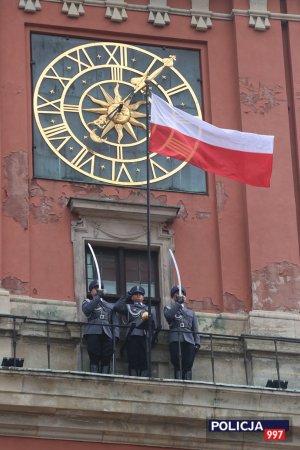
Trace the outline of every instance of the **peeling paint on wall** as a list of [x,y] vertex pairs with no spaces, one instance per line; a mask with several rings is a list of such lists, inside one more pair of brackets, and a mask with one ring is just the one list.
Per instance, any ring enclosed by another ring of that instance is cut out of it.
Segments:
[[[146,203],[147,199],[147,195],[145,191],[135,190],[131,190],[128,195],[123,201],[138,203]],[[123,200],[119,198],[120,202],[121,201]]]
[[226,291],[223,295],[224,309],[225,312],[230,312],[234,313],[247,311],[246,310],[246,309],[243,301],[232,294],[227,292]]
[[201,220],[210,218],[211,214],[208,212],[202,211],[198,211],[197,213],[196,211],[195,217],[196,219]]
[[218,312],[222,311],[221,310],[219,306],[219,305],[214,304],[212,298],[208,297],[204,297],[200,299],[190,299],[188,303],[191,308],[195,311]]
[[224,210],[226,204],[229,197],[225,190],[225,186],[223,182],[216,182],[216,192],[217,208],[218,212],[220,212]]
[[179,208],[178,216],[176,217],[181,218],[184,220],[186,220],[188,218],[188,214],[189,215],[187,210],[183,202],[181,201],[180,200],[177,204],[177,205]]
[[267,113],[275,107],[280,105],[280,102],[284,100],[280,98],[283,92],[283,87],[279,85],[276,85],[272,87],[268,87],[260,83],[256,85],[252,82],[247,78],[240,78],[240,100],[243,107],[243,113],[249,114],[247,113],[263,114]]
[[[75,184],[70,186],[74,192],[79,193],[87,195],[92,194],[93,197],[95,193],[95,198],[99,198],[113,200],[120,202],[147,203],[147,194],[145,189],[133,189],[127,194],[128,191],[116,188],[114,190],[115,193],[107,193],[107,191],[104,191],[102,187],[97,185]],[[166,205],[168,200],[167,195],[161,194],[155,195],[155,193],[151,192],[151,204],[160,205]],[[128,195],[123,198],[124,193]]]
[[3,279],[2,280],[2,287],[10,292],[10,293],[15,294],[21,295],[22,294],[26,294],[27,292],[28,287],[28,283],[21,280],[15,277],[7,277]]
[[28,229],[28,164],[27,153],[23,151],[22,151],[12,153],[4,158],[3,172],[4,178],[3,188],[4,192],[3,210],[4,214],[12,218],[25,229]]
[[36,181],[33,181],[30,191],[31,202],[30,205],[30,210],[32,217],[33,223],[49,223],[58,222],[61,216],[55,211],[55,201],[53,197],[46,196],[46,190],[39,185]]
[[291,263],[287,261],[271,263],[264,267],[252,273],[252,283],[253,309],[273,311],[277,310],[284,311],[300,311],[300,269],[298,265]]
[[70,188],[71,188],[73,192],[80,193],[88,194],[90,193],[94,193],[98,195],[100,195],[103,191],[104,190],[103,186],[94,184],[74,183],[70,183]]
[[53,210],[53,204],[52,204],[46,200],[43,200],[37,205],[30,204],[30,210],[32,214],[32,218],[34,223],[49,223],[58,222],[60,218],[59,217]]

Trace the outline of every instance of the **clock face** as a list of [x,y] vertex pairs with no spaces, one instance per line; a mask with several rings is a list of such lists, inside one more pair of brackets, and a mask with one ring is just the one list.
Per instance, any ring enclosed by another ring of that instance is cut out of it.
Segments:
[[[185,111],[201,117],[200,105],[192,87],[176,66],[178,58],[172,53],[160,56],[144,48],[121,43],[105,42],[88,42],[68,49],[52,59],[42,71],[37,80],[34,91],[34,112],[36,124],[43,141],[56,157],[77,172],[94,181],[123,186],[142,186],[146,184],[146,166],[147,162],[146,143],[146,112],[144,82],[146,75],[150,80],[150,92],[154,92],[171,104]],[[150,183],[157,183],[176,174],[187,164],[164,156],[150,153]]]

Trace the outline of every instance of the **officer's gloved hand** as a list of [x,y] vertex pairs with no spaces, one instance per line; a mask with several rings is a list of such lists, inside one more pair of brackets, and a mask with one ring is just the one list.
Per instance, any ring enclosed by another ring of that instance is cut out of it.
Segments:
[[185,298],[184,296],[177,296],[176,298],[176,302],[182,304],[184,302]]
[[200,345],[199,344],[195,344],[194,348],[195,346],[195,352],[198,352],[200,348]]

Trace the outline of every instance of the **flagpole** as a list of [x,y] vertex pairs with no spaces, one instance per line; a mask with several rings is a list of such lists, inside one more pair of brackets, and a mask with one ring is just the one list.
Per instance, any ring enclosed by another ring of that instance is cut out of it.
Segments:
[[149,377],[151,377],[151,358],[152,336],[151,304],[151,232],[150,209],[151,198],[150,195],[150,164],[149,141],[150,128],[149,125],[149,81],[147,78],[145,81],[146,113],[146,153],[147,169],[146,167],[147,175],[146,173],[147,189],[146,188],[147,195],[146,197],[147,201],[147,256],[148,296],[148,340],[147,346],[148,372]]

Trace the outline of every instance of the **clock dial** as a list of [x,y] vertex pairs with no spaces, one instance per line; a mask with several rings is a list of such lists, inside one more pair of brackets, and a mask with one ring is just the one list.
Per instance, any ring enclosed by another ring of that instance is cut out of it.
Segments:
[[[76,171],[95,181],[124,186],[142,186],[146,184],[146,112],[144,90],[146,76],[150,81],[150,89],[170,103],[201,117],[201,111],[196,95],[188,82],[176,67],[176,58],[173,54],[163,58],[143,48],[126,44],[105,42],[90,42],[72,48],[65,51],[52,60],[42,72],[37,81],[34,93],[34,111],[37,127],[47,145],[58,158]],[[182,169],[187,163],[150,153],[150,183],[157,183],[173,175]]]

